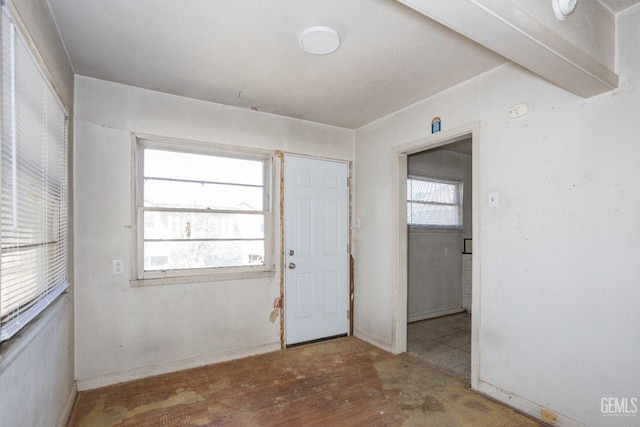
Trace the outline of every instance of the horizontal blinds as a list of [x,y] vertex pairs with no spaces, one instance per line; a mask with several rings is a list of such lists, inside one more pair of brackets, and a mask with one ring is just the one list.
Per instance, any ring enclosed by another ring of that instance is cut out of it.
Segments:
[[421,225],[451,227],[458,227],[462,225],[462,207],[461,190],[462,184],[459,182],[410,176],[407,181],[407,221],[409,225]]
[[1,204],[0,244],[2,249],[0,263],[0,340],[7,340],[31,320],[68,287],[67,182],[67,123],[66,114],[59,100],[49,85],[27,43],[16,26],[7,10],[3,7],[3,18],[2,117]]

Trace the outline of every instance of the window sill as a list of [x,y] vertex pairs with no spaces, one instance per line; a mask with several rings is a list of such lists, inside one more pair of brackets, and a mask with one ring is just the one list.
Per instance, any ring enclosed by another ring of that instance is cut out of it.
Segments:
[[408,229],[409,233],[464,233],[464,227],[446,227],[424,226],[409,226]]
[[212,275],[201,275],[159,278],[154,278],[130,280],[131,287],[139,287],[156,286],[182,284],[211,282],[262,278],[271,278],[275,276],[275,270],[270,270],[268,271],[244,272],[224,273]]

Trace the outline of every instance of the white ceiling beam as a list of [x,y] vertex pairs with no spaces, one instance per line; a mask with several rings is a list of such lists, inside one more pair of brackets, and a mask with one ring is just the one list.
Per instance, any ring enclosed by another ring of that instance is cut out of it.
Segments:
[[501,55],[559,86],[579,96],[586,98],[610,91],[618,87],[619,81],[618,75],[576,47],[561,36],[544,26],[524,11],[508,1],[452,0],[397,0],[400,2]]

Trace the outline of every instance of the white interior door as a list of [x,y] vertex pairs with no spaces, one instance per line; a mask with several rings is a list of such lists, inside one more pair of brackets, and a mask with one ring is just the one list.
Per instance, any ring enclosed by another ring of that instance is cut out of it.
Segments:
[[349,281],[348,238],[348,163],[291,156],[287,155],[285,159],[285,330],[287,345],[348,333]]

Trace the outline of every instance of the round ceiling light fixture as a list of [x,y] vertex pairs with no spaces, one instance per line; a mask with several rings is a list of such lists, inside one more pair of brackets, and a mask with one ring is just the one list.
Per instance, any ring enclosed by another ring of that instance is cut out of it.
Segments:
[[303,31],[300,37],[300,45],[302,49],[311,54],[322,55],[331,53],[337,50],[340,45],[340,37],[336,30],[332,28],[324,26],[312,26]]
[[568,15],[572,13],[576,9],[577,0],[553,0],[552,2],[553,8],[555,15],[558,20],[564,21]]

